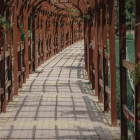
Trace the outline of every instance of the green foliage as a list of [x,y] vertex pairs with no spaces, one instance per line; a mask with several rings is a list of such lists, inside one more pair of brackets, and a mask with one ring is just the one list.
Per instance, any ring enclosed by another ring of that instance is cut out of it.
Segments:
[[91,7],[90,4],[87,4],[88,7]]
[[73,8],[69,8],[66,10],[72,14],[73,14],[77,11]]
[[137,108],[140,108],[140,102],[137,106]]
[[[71,7],[72,8],[67,8],[66,10],[70,13],[71,13],[72,18],[75,18],[78,13],[81,13],[75,9]],[[89,20],[90,18],[90,16],[87,11],[86,11],[84,15],[82,16],[81,14],[78,18],[79,21],[83,21],[85,17],[86,18]],[[88,6],[90,7],[89,3]]]
[[135,1],[133,0],[126,0],[126,6],[125,7],[126,11],[125,9],[126,17],[126,25],[127,29],[129,29],[133,30],[134,29],[135,15],[135,9],[134,11],[135,7],[134,4],[135,6]]
[[[125,7],[126,21],[126,29],[129,30],[134,30],[134,27],[135,23],[134,25],[135,18],[134,3],[136,1],[132,0],[125,0],[126,2],[125,3]],[[115,11],[115,22],[116,20],[115,25],[115,30],[118,35],[119,29],[119,8],[120,7],[116,6]],[[117,5],[117,0],[116,3],[115,5]]]
[[90,17],[90,16],[87,11],[86,12],[83,16],[83,17],[88,19],[89,21]]
[[24,24],[22,23],[20,23],[20,29],[24,28]]
[[21,41],[24,42],[25,40],[26,35],[23,33],[23,29],[24,25],[23,23],[20,23],[20,27],[21,35]]
[[[140,103],[138,103],[137,106],[137,108],[140,108]],[[140,116],[140,111],[138,111],[138,116]]]
[[[117,35],[119,32],[119,8],[117,6],[115,9],[115,31]],[[117,1],[115,1],[116,4],[114,5],[117,5]],[[108,17],[109,20],[109,15],[107,15]]]
[[76,14],[74,14],[73,13],[72,18],[75,18],[76,16]]
[[55,11],[55,9],[54,9],[50,12],[54,13]]
[[67,8],[66,11],[68,11],[71,15],[72,18],[75,18],[77,13],[79,13],[75,10],[77,9],[75,9],[71,7],[72,8]]
[[24,42],[25,40],[26,35],[23,33],[23,30],[21,30],[21,41]]
[[84,20],[82,17],[79,17],[78,19],[80,22]]
[[[20,27],[21,37],[21,42],[24,42],[25,40],[26,35],[24,34],[23,30],[24,24],[22,23],[20,23]],[[12,42],[13,40],[13,28],[12,26],[11,30]]]
[[133,84],[136,85],[139,83],[140,79],[140,64],[136,64],[135,68],[136,66],[136,69],[132,71],[131,71],[130,75],[133,80]]
[[10,26],[10,25],[8,21],[6,20],[6,16],[2,17],[0,14],[0,27],[4,28],[5,30],[11,27]]
[[58,3],[58,0],[53,0],[52,4],[54,7],[57,1]]

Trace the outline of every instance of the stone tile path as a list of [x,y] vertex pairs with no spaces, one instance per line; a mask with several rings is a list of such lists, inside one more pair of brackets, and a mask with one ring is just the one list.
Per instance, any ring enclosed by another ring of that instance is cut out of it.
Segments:
[[91,90],[84,68],[84,41],[75,44],[66,49],[49,60],[39,67],[37,71],[42,71],[42,73],[35,73],[31,75],[26,84],[24,84],[22,89],[19,90],[19,96],[14,96],[14,102],[8,103],[7,108],[7,114],[0,114],[0,140],[65,140],[120,140],[120,131],[119,127],[114,127],[116,128],[110,126],[110,115],[103,112],[102,108],[103,108],[102,104],[97,104],[97,97],[94,96],[94,91]]

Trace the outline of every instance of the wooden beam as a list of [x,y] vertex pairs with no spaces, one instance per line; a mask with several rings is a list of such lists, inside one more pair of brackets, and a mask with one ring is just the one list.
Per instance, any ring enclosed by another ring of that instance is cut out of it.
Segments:
[[0,94],[1,96],[4,92],[3,88],[0,88]]
[[98,85],[99,87],[98,82],[98,55],[99,51],[98,46],[98,16],[97,12],[98,8],[97,10],[98,5],[97,4],[97,0],[95,4],[96,9],[95,16],[95,52],[94,50],[95,57],[93,58],[95,58],[94,62],[95,72],[95,95],[98,96]]
[[126,105],[123,105],[123,112],[127,120],[128,119],[132,124],[136,124],[134,122],[134,113],[133,115],[129,109],[128,109]]
[[[3,94],[1,94],[1,112],[4,113],[6,112],[6,96],[5,83],[6,79],[5,78],[5,40],[4,42],[5,38],[5,33],[4,28],[0,27],[0,55],[3,55],[3,58],[0,62],[0,72],[1,80],[0,78],[1,82],[1,89],[2,87],[1,92],[3,89]],[[1,14],[4,18],[4,1],[0,0],[0,16]]]
[[106,51],[105,49],[104,54],[105,59],[110,60],[110,56]]
[[50,28],[51,40],[50,44],[51,50],[51,56],[52,58],[54,54],[53,43],[53,35],[54,37],[53,28],[53,17],[51,15],[50,22]]
[[58,40],[57,39],[58,43],[57,41],[58,47],[58,52],[60,52],[60,44],[61,46],[60,39],[61,39],[60,36],[60,20],[61,18],[59,16],[58,23],[57,31],[58,37],[57,36]]
[[37,27],[36,20],[38,19],[34,18],[33,21],[33,38],[34,42],[33,47],[33,55],[34,61],[33,66],[33,70],[34,72],[37,68],[37,46],[36,33],[36,25]]
[[99,83],[102,88],[104,87],[104,84],[102,79],[99,79]]
[[[109,87],[107,86],[105,86],[105,90],[108,95],[111,96],[111,91]],[[109,111],[107,107],[107,110],[104,110],[108,112]],[[109,102],[108,101],[107,106],[109,106]],[[109,96],[108,99],[109,101]]]
[[[41,56],[41,33],[40,32],[41,28],[40,23],[41,25],[41,15],[39,13],[38,18],[38,50],[37,50],[39,55]],[[38,64],[40,67],[41,63],[41,57],[38,57]]]
[[46,17],[44,15],[42,26],[43,26],[42,29],[43,27],[42,33],[43,31],[43,64],[46,60],[46,30],[45,25],[46,21]]
[[110,53],[110,74],[111,90],[111,122],[112,126],[117,126],[117,100],[116,85],[116,60],[115,45],[115,0],[109,0],[109,37]]
[[25,44],[24,55],[24,64],[25,68],[24,77],[24,83],[25,83],[27,78],[29,78],[29,57],[28,53],[29,55],[28,48],[28,16],[27,18],[24,14],[23,18],[24,28],[24,32],[26,36],[25,40]]
[[[8,69],[8,80],[12,81],[12,50],[11,41],[12,43],[11,36],[11,31],[10,27],[7,31],[7,47],[9,54],[8,59],[7,57]],[[8,89],[8,101],[11,102],[13,101],[13,96],[12,85],[13,85],[11,81],[11,84]],[[8,12],[7,10],[7,19],[9,22],[10,24],[11,20],[11,17],[10,8]]]
[[18,46],[18,36],[17,38],[18,34],[18,30],[17,26],[18,22],[17,19],[16,10],[15,8],[14,15],[13,22],[14,20],[13,29],[13,39],[14,53],[14,95],[18,95],[18,54],[17,50]]
[[7,81],[8,82],[4,85],[6,85],[5,87],[6,91],[9,87],[10,85],[11,87],[11,80]]
[[135,65],[134,64],[130,62],[125,60],[126,59],[122,59],[122,65],[123,67],[128,69],[132,71],[133,70],[135,70]]
[[119,44],[120,54],[119,52],[120,56],[120,62],[119,60],[120,64],[120,93],[121,109],[121,139],[123,139],[123,137],[127,140],[128,138],[128,134],[127,130],[128,132],[127,125],[127,120],[123,112],[123,104],[127,105],[127,94],[126,77],[126,67],[125,69],[122,65],[122,59],[126,59],[126,24],[125,7],[125,0],[121,0],[120,2],[119,0]]
[[99,55],[99,51],[102,55],[101,51],[98,50],[104,49],[102,47],[102,13],[103,15],[102,11],[101,2],[100,0],[97,0],[97,6],[98,4],[97,11],[97,23],[98,21],[97,28],[97,34],[98,40],[97,38],[98,43],[97,41],[98,55],[97,59],[98,63],[98,101],[99,103],[103,103],[102,88],[99,84],[99,79],[102,79],[102,57],[103,56]]
[[109,94],[108,96],[109,92],[111,94],[109,91],[111,90],[105,90],[108,88],[106,88],[108,85],[108,62],[106,58],[107,50],[107,9],[106,0],[103,0],[102,3],[103,13],[102,17],[102,21],[103,29],[102,28],[103,32],[103,71],[104,87],[104,111],[108,112],[109,110]]

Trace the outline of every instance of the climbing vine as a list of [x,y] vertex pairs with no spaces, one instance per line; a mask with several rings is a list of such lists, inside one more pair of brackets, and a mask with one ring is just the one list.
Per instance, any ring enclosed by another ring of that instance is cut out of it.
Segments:
[[[78,13],[79,13],[81,12],[76,10],[77,9],[71,8],[67,8],[69,9],[65,9],[70,13],[71,13],[71,17],[74,18],[75,18]],[[86,11],[84,15],[82,15],[80,14],[79,17],[77,17],[79,21],[83,21],[84,19],[88,19],[89,21],[90,17],[90,16],[87,11]]]
[[50,12],[54,13],[55,11],[55,9],[54,9]]
[[90,18],[90,16],[87,11],[86,11],[84,15],[83,14],[83,18],[85,18],[89,20]]
[[21,35],[21,41],[24,42],[25,40],[26,35],[23,33],[23,29],[24,25],[23,23],[20,23],[20,27]]
[[136,64],[136,70],[131,71],[130,75],[133,80],[133,84],[136,85],[139,83],[140,79],[140,64]]
[[53,4],[53,7],[56,3],[57,1],[58,3],[58,0],[54,0],[52,4]]
[[4,28],[5,30],[11,27],[10,26],[10,25],[8,21],[6,20],[6,16],[2,17],[0,14],[0,27]]
[[[138,84],[140,81],[140,64],[136,64],[136,69],[132,71],[131,71],[130,75],[133,80],[133,84],[135,85],[139,85]],[[137,106],[137,108],[140,108],[140,103],[138,103]],[[140,116],[140,111],[138,111],[138,116]]]

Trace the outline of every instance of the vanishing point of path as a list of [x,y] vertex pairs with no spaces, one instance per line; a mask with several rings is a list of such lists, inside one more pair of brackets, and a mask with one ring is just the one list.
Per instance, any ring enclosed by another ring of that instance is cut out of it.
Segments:
[[120,140],[120,131],[119,127],[110,127],[110,115],[103,112],[102,108],[102,104],[98,104],[96,95],[94,97],[94,91],[91,90],[89,82],[88,82],[84,64],[84,42],[82,41],[72,45],[47,61],[36,70],[40,73],[35,73],[31,75],[26,84],[24,84],[22,89],[19,90],[19,96],[14,96],[14,100],[12,103],[8,103],[7,107],[7,111],[5,114],[1,113],[0,116],[0,140],[65,140]]

